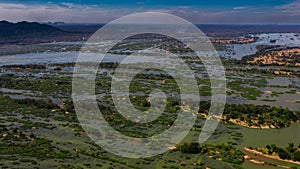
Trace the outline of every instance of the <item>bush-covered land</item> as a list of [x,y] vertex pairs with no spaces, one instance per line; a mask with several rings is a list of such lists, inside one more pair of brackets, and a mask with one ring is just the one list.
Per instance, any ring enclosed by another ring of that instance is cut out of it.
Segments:
[[[48,100],[20,99],[14,99],[0,96],[0,103],[1,105],[0,110],[1,117],[0,122],[0,138],[1,142],[0,159],[0,164],[2,168],[11,168],[15,167],[36,168],[105,168],[109,167],[116,168],[144,168],[148,166],[156,166],[160,168],[204,168],[207,166],[222,166],[225,168],[231,168],[229,163],[241,164],[241,158],[237,161],[234,157],[241,157],[240,151],[236,148],[224,145],[216,146],[210,145],[206,147],[199,146],[203,151],[210,150],[206,153],[192,154],[175,150],[171,151],[164,155],[151,158],[136,160],[129,160],[115,156],[106,152],[92,142],[88,137],[78,122],[71,102],[64,101],[61,105],[57,106]],[[139,136],[140,129],[133,125],[130,131],[125,131],[119,126],[118,119],[113,116],[107,116],[113,118],[109,120],[113,126],[125,134],[132,136]],[[213,165],[210,160],[215,160],[223,157],[223,163],[218,163],[218,159]],[[215,156],[212,158],[207,158],[208,153]],[[225,150],[230,150],[229,154],[225,154]],[[104,110],[104,114],[109,113],[109,110]],[[217,151],[223,152],[220,155]]]
[[[130,160],[116,156],[107,152],[90,140],[78,121],[71,96],[72,90],[72,68],[75,63],[65,64],[37,65],[22,65],[4,66],[0,68],[0,155],[0,168],[150,168],[218,168],[240,168],[245,161],[243,152],[238,147],[244,141],[243,132],[238,125],[257,128],[268,126],[278,128],[287,127],[298,121],[300,116],[298,111],[292,111],[283,107],[263,106],[248,104],[226,104],[221,123],[212,136],[211,140],[218,140],[213,143],[205,144],[194,143],[198,138],[210,107],[209,101],[200,102],[200,108],[197,120],[190,133],[176,148],[156,157]],[[133,137],[148,137],[153,136],[169,128],[174,122],[180,109],[180,90],[173,78],[165,73],[152,74],[150,70],[146,70],[135,76],[130,86],[130,100],[135,107],[145,112],[151,105],[149,95],[153,89],[159,89],[166,93],[167,99],[166,108],[160,117],[149,123],[142,124],[133,122],[123,117],[114,107],[110,93],[111,71],[117,67],[119,63],[103,63],[98,67],[106,71],[97,74],[96,85],[96,93],[99,108],[107,121],[113,128],[125,135]],[[233,98],[240,93],[240,98],[252,100],[258,99],[263,93],[260,89],[269,86],[264,78],[254,77],[251,72],[247,73],[243,79],[239,79],[240,74],[236,75],[237,69],[233,69],[228,75],[229,82],[228,87]],[[206,74],[196,79],[200,87],[199,92],[201,96],[210,96],[210,81]],[[275,93],[270,99],[275,99],[279,95],[287,93],[296,95],[297,87],[291,85],[288,91]],[[297,153],[284,149],[291,159],[297,157]],[[273,77],[266,72],[265,76]],[[255,70],[258,74],[261,70]]]
[[[286,108],[278,107],[273,107],[264,105],[264,106],[259,105],[243,104],[226,104],[225,107],[223,114],[224,119],[223,120],[228,123],[232,122],[237,123],[241,125],[249,127],[254,126],[258,127],[267,126],[271,128],[279,128],[288,127],[293,123],[298,122],[300,119],[300,112],[298,111],[291,111]],[[200,113],[206,113],[210,106],[210,102],[201,102],[200,105]]]
[[213,145],[207,144],[201,145],[198,143],[188,143],[190,144],[184,143],[186,144],[178,145],[175,149],[184,153],[195,154],[203,154],[208,156],[213,159],[221,160],[227,162],[235,164],[242,164],[244,161],[244,153],[240,150],[232,146],[223,144],[219,145]]
[[263,153],[268,155],[277,156],[282,159],[291,160],[300,162],[300,144],[298,145],[293,144],[295,143],[290,143],[284,148],[279,147],[274,144],[268,145],[264,148],[257,148],[257,150]]

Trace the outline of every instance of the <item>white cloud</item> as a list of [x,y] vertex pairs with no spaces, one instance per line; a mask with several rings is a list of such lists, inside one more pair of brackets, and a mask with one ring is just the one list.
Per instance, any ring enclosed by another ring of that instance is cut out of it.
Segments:
[[235,7],[232,9],[237,10],[242,10],[247,8],[244,6],[238,6],[240,7]]
[[144,3],[143,1],[139,1],[137,2],[136,3],[136,4],[141,5],[145,4]]
[[286,4],[279,6],[278,5],[275,9],[279,10],[281,13],[281,14],[285,15],[294,16],[299,16],[300,14],[300,0],[296,0],[296,1]]
[[[28,21],[47,22],[52,21],[50,22],[60,21],[72,23],[106,23],[126,15],[138,12],[163,12],[176,15],[184,18],[194,23],[227,23],[225,24],[235,23],[300,23],[300,0],[298,0],[291,3],[275,7],[269,7],[261,6],[257,7],[247,6],[238,6],[228,10],[222,9],[218,10],[189,6],[183,6],[159,8],[152,8],[141,5],[137,5],[134,7],[90,5],[83,5],[65,2],[60,3],[56,3],[49,1],[48,3],[40,4],[5,3],[0,3],[0,20],[6,20],[15,22],[24,20]],[[280,17],[273,15],[280,14]]]
[[99,23],[108,22],[117,18],[124,15],[128,14],[132,12],[130,9],[122,8],[122,10],[118,8],[103,8],[96,5],[81,5],[70,3],[56,3],[50,2],[52,3],[40,4],[31,4],[7,3],[0,3],[0,20],[6,20],[15,22],[24,20],[31,21],[43,22],[54,21],[61,21],[77,23],[79,22],[86,23],[92,23],[94,22]]

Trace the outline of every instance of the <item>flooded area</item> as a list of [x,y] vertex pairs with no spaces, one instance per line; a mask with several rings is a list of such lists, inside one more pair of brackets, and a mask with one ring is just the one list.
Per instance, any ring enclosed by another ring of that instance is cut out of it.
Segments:
[[300,12],[296,8],[300,7],[300,0],[234,1],[230,2],[174,1],[145,2],[77,1],[5,1],[0,3],[0,85],[0,169],[20,168],[99,169],[268,169],[300,169]]
[[[10,55],[0,56],[0,66],[7,65],[15,65],[36,64],[56,64],[73,63],[77,61],[79,54],[79,52],[74,51],[70,51],[68,52],[52,52],[34,53],[18,54],[14,55]],[[113,54],[108,53],[104,57],[102,61],[103,62],[119,62],[123,61],[126,57],[129,57],[127,55],[117,54]],[[141,62],[143,61],[147,62],[148,61],[153,61],[154,56],[138,55],[130,55],[130,62],[135,63]],[[87,57],[81,57],[80,62],[93,62],[98,61],[100,57],[104,56],[101,54],[93,53],[89,53],[87,54],[83,54]],[[163,58],[159,58],[161,62],[166,61],[170,61]]]
[[300,123],[295,123],[297,124],[294,124],[289,127],[281,129],[275,129],[261,130],[246,128],[243,127],[242,130],[244,136],[244,140],[240,146],[243,147],[248,146],[259,147],[263,147],[269,144],[275,144],[282,147],[286,146],[289,142],[294,142],[299,143],[300,139],[300,135],[298,134],[300,130]]
[[[300,109],[300,104],[299,102],[300,98],[299,91],[300,93],[300,88],[295,86],[300,86],[300,79],[295,77],[279,77],[266,78],[267,86],[272,87],[276,87],[278,88],[269,89],[265,87],[257,89],[262,92],[262,95],[255,100],[251,100],[238,96],[240,95],[227,96],[227,103],[232,104],[249,104],[266,105],[287,107],[292,110],[296,110]],[[66,52],[53,52],[31,53],[8,55],[0,56],[0,66],[7,65],[43,64],[56,64],[73,63],[77,61],[79,55],[79,51],[68,51]],[[234,48],[231,57],[234,58],[241,58],[237,55],[256,53],[255,45],[270,44],[269,40],[277,39],[274,45],[286,44],[292,46],[296,46],[299,41],[300,43],[300,37],[295,34],[261,34],[252,36],[259,37],[258,42],[247,44],[233,44]],[[30,76],[41,77],[46,75],[52,77],[73,76],[66,73],[72,73],[74,68],[72,67],[66,66],[61,68],[61,71],[65,72],[64,74],[55,72],[48,72],[48,71],[30,74]],[[109,53],[104,57],[103,62],[120,62],[129,56],[121,54],[113,54]],[[131,55],[130,60],[132,63],[137,62],[142,62],[153,61],[154,56],[138,55]],[[262,75],[254,74],[251,77],[233,74],[228,77],[229,81],[232,79],[260,79]],[[96,53],[88,53],[85,57],[81,57],[81,62],[95,61],[99,55]],[[29,74],[25,72],[0,72],[3,73],[14,73],[24,76],[29,76]],[[163,62],[168,62],[173,63],[169,59],[159,58],[158,61]],[[102,69],[99,73],[107,72],[112,73],[111,70]],[[246,83],[240,86],[247,88],[253,87]],[[211,98],[209,97],[202,96],[202,100],[208,100]],[[204,76],[200,73],[194,75],[199,78]],[[55,69],[55,67],[47,66],[47,69],[51,70]],[[144,51],[152,54],[150,49],[149,51]],[[73,43],[65,43],[69,45]],[[1,91],[5,93],[9,91]],[[13,96],[17,98],[21,96]],[[239,68],[237,65],[235,68]],[[127,73],[130,73],[129,69]],[[1,90],[7,90],[6,88]],[[25,92],[24,95],[28,95]],[[237,51],[241,53],[236,53]]]
[[300,78],[286,77],[275,77],[271,79],[266,79],[268,83],[268,85],[273,86],[298,86],[299,88],[300,84]]
[[300,37],[298,33],[270,33],[266,34],[260,34],[250,35],[248,36],[254,37],[258,37],[257,41],[253,43],[243,44],[229,44],[227,45],[228,51],[225,55],[225,57],[236,59],[240,60],[243,57],[247,55],[252,55],[256,53],[257,51],[256,46],[261,45],[271,45],[275,46],[277,45],[291,47],[300,47]]
[[[35,64],[44,63],[64,63],[75,62],[78,56],[79,52],[74,50],[80,49],[77,45],[84,45],[84,42],[62,42],[58,43],[52,43],[44,45],[38,45],[43,46],[49,45],[52,49],[47,52],[37,53],[30,53],[10,55],[6,55],[0,56],[0,65],[17,64],[28,64],[34,62]],[[280,45],[290,47],[300,47],[300,38],[299,34],[295,33],[271,33],[267,34],[251,34],[247,36],[253,37],[257,37],[258,39],[255,43],[239,44],[226,44],[227,51],[218,51],[219,55],[225,57],[233,59],[241,59],[243,56],[255,54],[257,51],[256,46],[261,45]],[[108,41],[104,43],[97,44],[93,47],[105,47],[115,42],[113,41]],[[123,55],[112,55],[112,60],[117,61],[119,56]],[[72,45],[77,47],[72,48]],[[69,45],[66,47],[62,45]],[[59,52],[52,52],[54,51],[61,51]],[[127,51],[130,52],[135,52],[133,51]]]

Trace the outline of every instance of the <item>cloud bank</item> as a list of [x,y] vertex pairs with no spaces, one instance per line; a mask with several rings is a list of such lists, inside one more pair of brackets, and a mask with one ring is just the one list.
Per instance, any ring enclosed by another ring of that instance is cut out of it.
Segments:
[[109,22],[122,16],[134,13],[151,11],[164,12],[176,15],[184,18],[194,23],[223,24],[270,24],[300,24],[300,1],[299,0],[279,6],[238,6],[231,8],[210,7],[188,6],[156,7],[145,6],[143,1],[136,1],[137,5],[132,7],[120,6],[96,5],[78,4],[67,2],[54,3],[50,1],[47,3],[40,4],[12,3],[0,3],[0,20],[6,20],[16,22],[25,20],[29,21],[44,22],[52,22],[61,21],[69,23],[104,23]]

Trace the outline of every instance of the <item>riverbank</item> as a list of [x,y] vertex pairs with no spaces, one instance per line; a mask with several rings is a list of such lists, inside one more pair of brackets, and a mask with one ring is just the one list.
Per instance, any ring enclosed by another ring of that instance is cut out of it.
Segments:
[[252,154],[256,156],[260,156],[271,159],[280,161],[294,164],[299,165],[300,165],[300,162],[296,161],[289,160],[283,159],[282,159],[278,156],[274,156],[265,154],[256,150],[250,149],[246,147],[244,147],[243,150],[244,151]]

